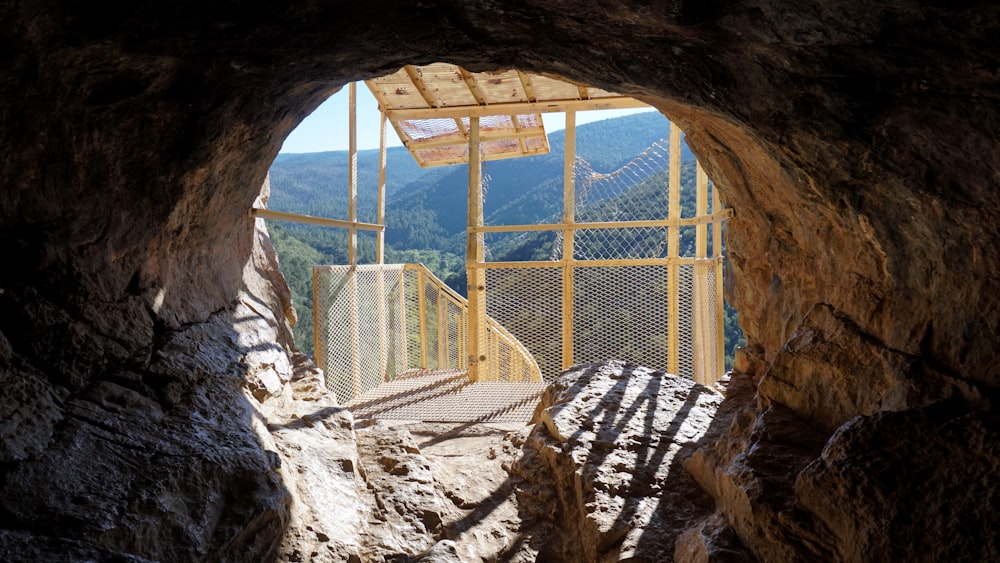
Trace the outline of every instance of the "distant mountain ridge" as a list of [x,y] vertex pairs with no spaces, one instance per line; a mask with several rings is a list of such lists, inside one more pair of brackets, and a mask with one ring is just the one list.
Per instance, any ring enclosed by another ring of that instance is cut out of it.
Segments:
[[[467,167],[457,166],[421,169],[404,147],[393,147],[387,150],[386,197],[386,239],[388,244],[411,248],[433,249],[447,243],[446,239],[464,232],[466,224]],[[484,176],[487,180],[485,211],[487,222],[495,224],[527,223],[549,215],[561,204],[561,192],[565,130],[549,133],[550,154],[484,163]],[[279,154],[271,168],[272,194],[268,207],[280,211],[344,219],[347,214],[348,151],[331,151],[317,153]],[[659,112],[647,112],[589,123],[577,128],[577,155],[586,160],[597,170],[611,171],[623,165],[655,141],[669,134],[669,121]],[[375,220],[378,150],[358,151],[358,220],[369,222]],[[685,145],[683,159],[694,158]],[[422,229],[427,236],[417,235]]]
[[[461,254],[467,221],[468,172],[465,166],[453,166],[442,170],[439,174],[423,176],[398,192],[397,197],[387,202],[386,239],[388,244],[401,247],[446,250]],[[550,154],[484,163],[483,171],[486,188],[484,199],[484,216],[487,224],[519,224],[535,222],[561,208],[565,131],[558,131],[549,135]],[[669,121],[656,111],[585,124],[577,129],[577,156],[586,160],[596,169],[610,172],[625,164],[655,141],[669,135]],[[684,158],[693,160],[693,155],[685,147]]]

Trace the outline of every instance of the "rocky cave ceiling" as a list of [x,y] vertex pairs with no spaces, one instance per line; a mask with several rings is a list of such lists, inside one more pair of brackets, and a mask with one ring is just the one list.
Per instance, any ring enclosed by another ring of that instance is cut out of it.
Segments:
[[[15,1],[0,4],[0,239],[7,263],[0,271],[0,462],[2,547],[15,552],[25,534],[46,534],[63,547],[94,541],[93,548],[165,558],[246,548],[273,555],[277,540],[260,531],[287,528],[279,487],[254,473],[271,462],[252,435],[239,390],[247,363],[239,323],[222,321],[242,295],[253,294],[277,311],[268,326],[280,326],[255,349],[283,352],[285,296],[253,249],[262,244],[246,214],[282,140],[303,117],[347,81],[381,75],[409,63],[452,62],[474,70],[512,67],[551,74],[641,98],[678,123],[735,213],[727,229],[732,297],[750,345],[743,366],[756,380],[760,405],[780,405],[825,436],[858,415],[911,412],[957,398],[979,434],[964,435],[953,458],[993,456],[996,426],[989,403],[1000,376],[995,350],[1000,349],[1000,200],[995,193],[1000,182],[1000,7],[988,2],[733,1],[681,2],[294,2],[266,7],[211,1],[95,4]],[[195,540],[179,531],[169,540],[196,551],[171,551],[146,498],[135,491],[152,458],[133,444],[130,462],[103,461],[116,450],[83,430],[99,424],[80,411],[83,398],[115,415],[106,428],[130,428],[153,443],[170,434],[156,421],[192,404],[238,421],[238,440],[208,438],[187,427],[191,417],[170,419],[177,443],[226,444],[238,459],[219,471],[210,453],[168,470],[164,482],[195,481],[196,497],[235,495],[233,483],[256,482],[257,502],[217,514],[215,532]],[[159,540],[140,545],[107,530],[142,520]],[[937,490],[942,503],[976,503],[946,487],[971,476],[958,471]],[[933,415],[911,417],[926,441],[944,435]],[[249,519],[259,527],[220,541],[217,531]],[[97,477],[122,485],[89,504]],[[903,431],[894,444],[903,460],[918,454]],[[988,517],[978,504],[965,509],[977,523]],[[29,499],[22,491],[51,488],[54,493]],[[94,462],[92,473],[66,469]]]

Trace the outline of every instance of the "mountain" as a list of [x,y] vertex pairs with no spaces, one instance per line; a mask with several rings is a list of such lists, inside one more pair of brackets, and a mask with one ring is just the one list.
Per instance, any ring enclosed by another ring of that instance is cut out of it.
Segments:
[[[325,152],[294,154],[278,154],[270,169],[272,189],[268,207],[274,210],[332,218],[347,219],[347,193],[349,154],[346,150]],[[358,206],[359,220],[365,222],[375,222],[376,212],[379,150],[358,150]],[[426,173],[426,170],[420,168],[404,147],[391,147],[387,151],[386,195],[388,199]]]
[[[441,249],[456,253],[464,253],[464,239],[467,222],[468,171],[466,166],[451,166],[420,178],[387,201],[386,224],[386,242],[391,245],[410,248]],[[566,131],[558,131],[549,135],[550,154],[483,163],[483,172],[486,188],[484,199],[484,216],[486,224],[518,224],[533,223],[558,211],[562,204],[562,179]],[[669,135],[669,121],[659,112],[648,112],[590,123],[577,128],[577,156],[587,161],[597,171],[612,171],[625,164],[655,141]],[[683,158],[694,159],[685,144]]]

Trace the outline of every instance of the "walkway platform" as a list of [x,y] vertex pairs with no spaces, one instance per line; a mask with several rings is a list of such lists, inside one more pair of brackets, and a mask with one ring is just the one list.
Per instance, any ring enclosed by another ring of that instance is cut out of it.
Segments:
[[521,424],[528,424],[545,387],[545,383],[469,382],[465,370],[413,370],[362,395],[344,405],[358,419],[405,420],[429,422],[487,422]]

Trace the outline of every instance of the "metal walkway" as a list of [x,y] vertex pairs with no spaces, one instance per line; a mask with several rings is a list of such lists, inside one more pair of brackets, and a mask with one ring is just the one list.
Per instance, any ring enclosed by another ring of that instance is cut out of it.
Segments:
[[411,370],[390,381],[381,384],[377,387],[344,404],[357,419],[409,420],[429,422],[485,422],[527,424],[531,417],[545,387],[545,383],[470,382],[466,370]]

